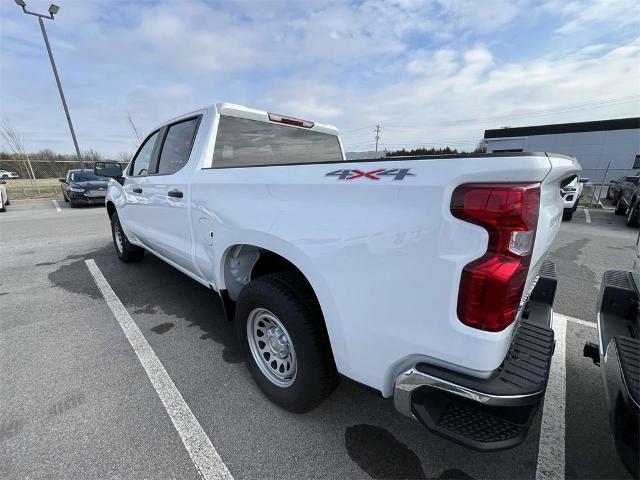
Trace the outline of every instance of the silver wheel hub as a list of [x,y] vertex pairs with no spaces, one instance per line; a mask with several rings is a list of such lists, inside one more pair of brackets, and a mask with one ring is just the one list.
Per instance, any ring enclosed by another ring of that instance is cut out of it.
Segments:
[[116,247],[117,248],[119,252],[123,252],[123,242],[121,229],[117,223],[115,223],[114,227],[114,231],[115,235],[114,235]]
[[263,308],[255,308],[249,315],[247,322],[247,339],[253,359],[263,375],[275,385],[285,388],[294,383],[297,371],[297,361],[294,347],[290,337],[285,327],[273,313]]

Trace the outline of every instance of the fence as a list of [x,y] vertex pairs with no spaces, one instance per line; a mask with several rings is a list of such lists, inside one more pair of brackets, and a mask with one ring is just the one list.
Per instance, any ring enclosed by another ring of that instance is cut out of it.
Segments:
[[[10,178],[8,174],[0,173],[1,178],[6,182],[5,186],[10,199],[41,198],[50,198],[62,195],[59,179],[65,177],[68,170],[80,168],[77,160],[58,160],[30,158],[30,164],[25,160],[0,159],[0,170],[17,173],[18,178]],[[92,171],[95,161],[85,161],[85,168]],[[121,164],[124,168],[126,164]]]

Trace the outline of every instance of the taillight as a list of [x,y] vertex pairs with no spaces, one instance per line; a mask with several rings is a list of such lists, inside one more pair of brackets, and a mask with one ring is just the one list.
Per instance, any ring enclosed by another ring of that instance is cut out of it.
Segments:
[[458,298],[457,313],[461,322],[472,327],[493,332],[503,330],[515,320],[527,278],[535,237],[539,211],[540,195],[539,184],[466,184],[456,188],[452,195],[451,212],[457,218],[481,226],[487,230],[489,237],[487,251],[482,257],[466,265],[462,273]]

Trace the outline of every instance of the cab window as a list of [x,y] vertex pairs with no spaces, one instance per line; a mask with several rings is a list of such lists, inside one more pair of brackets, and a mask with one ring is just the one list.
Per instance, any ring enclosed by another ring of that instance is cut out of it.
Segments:
[[188,162],[195,137],[200,117],[196,117],[169,126],[163,143],[158,164],[157,174],[162,175],[167,175],[175,173],[179,170]]
[[153,156],[154,150],[158,138],[159,130],[146,139],[144,143],[133,160],[129,173],[133,176],[145,176],[149,174],[149,167]]

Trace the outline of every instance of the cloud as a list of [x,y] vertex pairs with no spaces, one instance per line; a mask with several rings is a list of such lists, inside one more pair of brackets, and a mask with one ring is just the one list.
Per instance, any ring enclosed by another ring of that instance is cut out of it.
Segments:
[[640,19],[640,10],[636,0],[574,0],[570,1],[558,0],[548,0],[544,7],[555,14],[560,15],[564,23],[556,29],[556,34],[567,35],[588,29],[612,23],[618,28],[629,26],[635,26],[636,32]]
[[[130,149],[133,141],[126,116],[131,113],[141,129],[148,130],[163,120],[217,101],[227,101],[332,124],[344,130],[356,130],[345,135],[345,143],[366,147],[374,138],[368,125],[382,124],[382,140],[388,145],[435,142],[472,146],[486,128],[497,126],[491,119],[526,110],[556,109],[605,97],[610,98],[637,94],[638,46],[637,33],[624,28],[635,17],[627,0],[609,3],[605,12],[599,2],[548,0],[541,8],[532,0],[368,0],[345,2],[339,0],[246,2],[170,1],[124,2],[114,0],[73,2],[47,25],[81,147],[98,149],[108,155]],[[29,149],[49,148],[69,152],[72,147],[37,23],[8,1],[0,3],[0,110],[25,132]],[[525,118],[521,122],[586,119],[629,114],[634,104],[618,104],[582,112]],[[29,4],[45,11],[49,2],[32,0]],[[623,15],[618,3],[627,5]]]

